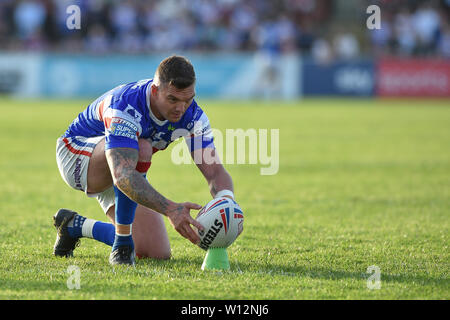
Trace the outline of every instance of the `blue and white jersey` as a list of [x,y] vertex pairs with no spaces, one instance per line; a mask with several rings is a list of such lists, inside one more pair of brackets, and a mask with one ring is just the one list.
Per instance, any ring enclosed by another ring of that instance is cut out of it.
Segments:
[[138,150],[138,138],[150,139],[153,147],[153,152],[164,149],[179,137],[184,137],[190,150],[209,147],[214,149],[212,130],[207,116],[194,100],[178,122],[172,123],[167,120],[162,121],[156,118],[150,108],[150,89],[153,79],[146,79],[121,85],[105,93],[89,105],[71,124],[62,137],[76,141],[76,136],[88,137],[105,136],[105,150],[120,147],[134,148]]

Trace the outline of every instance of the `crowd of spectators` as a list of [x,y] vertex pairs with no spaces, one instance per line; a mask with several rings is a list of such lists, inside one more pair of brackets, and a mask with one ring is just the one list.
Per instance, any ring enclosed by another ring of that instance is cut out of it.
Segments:
[[401,56],[442,56],[450,58],[450,0],[438,1],[413,1],[384,1],[381,28],[370,33],[371,44],[374,51],[379,54],[393,54]]
[[[278,52],[298,51],[323,60],[335,57],[349,58],[363,54],[430,55],[441,55],[450,58],[450,0],[419,1],[415,0],[354,0],[365,15],[340,18],[336,16],[337,7],[336,0],[120,0],[0,0],[0,50],[19,51],[85,52],[94,54],[117,53],[146,53],[182,50],[201,51],[241,51],[264,50]],[[370,2],[381,6],[381,30],[367,30],[365,22],[366,16],[364,8]],[[73,3],[81,9],[81,28],[72,30],[67,27],[67,20],[70,15],[66,10]],[[347,22],[357,28],[345,28]]]
[[[179,50],[250,50],[271,47],[275,50],[293,50],[310,45],[311,37],[308,30],[313,20],[325,22],[328,17],[327,0],[285,0],[279,1],[263,0],[93,0],[1,0],[0,5],[0,49],[21,49],[75,51],[84,51],[96,53],[113,52],[134,53]],[[77,30],[68,30],[66,23],[69,16],[65,9],[74,4],[80,8],[81,16],[81,28]]]

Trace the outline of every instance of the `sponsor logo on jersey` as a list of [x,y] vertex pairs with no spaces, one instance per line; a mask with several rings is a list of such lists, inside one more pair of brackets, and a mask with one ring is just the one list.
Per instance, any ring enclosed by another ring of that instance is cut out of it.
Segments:
[[131,122],[127,120],[122,118],[114,117],[111,121],[110,126],[108,131],[109,135],[111,135],[125,137],[132,139],[137,140],[139,134],[137,126]]

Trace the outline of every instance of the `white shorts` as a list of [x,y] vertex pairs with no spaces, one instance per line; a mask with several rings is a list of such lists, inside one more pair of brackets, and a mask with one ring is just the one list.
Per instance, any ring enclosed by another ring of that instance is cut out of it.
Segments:
[[77,190],[83,191],[87,196],[96,198],[105,213],[106,213],[111,206],[115,204],[115,195],[113,186],[100,193],[92,194],[87,193],[87,174],[89,162],[95,147],[105,136],[89,137],[76,136],[76,137],[67,138],[61,137],[57,139],[56,150],[56,160],[61,175],[64,181],[71,187]]

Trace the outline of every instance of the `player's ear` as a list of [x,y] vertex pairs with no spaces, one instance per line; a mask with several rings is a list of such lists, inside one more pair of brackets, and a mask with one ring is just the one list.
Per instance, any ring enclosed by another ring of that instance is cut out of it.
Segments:
[[152,96],[156,96],[158,92],[158,88],[159,89],[157,85],[153,84],[151,86],[151,94]]

